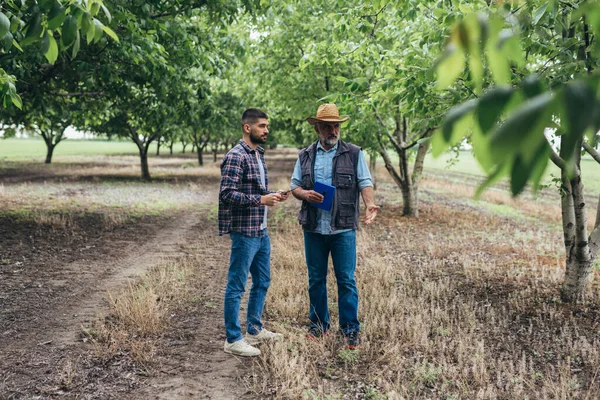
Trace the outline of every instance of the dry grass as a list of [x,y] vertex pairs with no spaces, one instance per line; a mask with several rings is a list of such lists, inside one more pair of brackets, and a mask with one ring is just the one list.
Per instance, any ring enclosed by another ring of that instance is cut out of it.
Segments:
[[148,372],[156,350],[155,342],[168,325],[167,318],[169,310],[188,299],[189,295],[186,280],[192,276],[197,268],[193,261],[186,259],[179,259],[154,267],[140,283],[129,283],[128,287],[116,294],[112,293],[108,294],[111,306],[110,314],[99,320],[90,327],[82,327],[82,332],[85,340],[91,342],[99,358],[105,362],[118,356],[127,355],[132,359],[137,366]]
[[33,219],[36,224],[49,226],[53,229],[69,230],[73,229],[74,225],[74,221],[72,215],[69,214],[55,213],[44,211],[39,211],[34,213]]
[[[550,223],[557,224],[561,224],[561,216],[560,197],[558,191],[554,189],[547,189],[545,195],[533,198],[529,195],[525,195],[515,198],[511,196],[508,192],[498,189],[489,189],[481,195],[480,200],[485,203],[499,205],[505,205],[514,209],[530,218],[537,220],[542,220]],[[470,199],[474,197],[476,189],[473,185],[461,184],[431,177],[423,181],[421,188],[439,193],[444,193],[445,196],[452,197],[459,199]],[[597,199],[593,198],[588,198],[588,205],[589,229],[593,228],[593,224],[597,210]]]
[[[268,372],[254,374],[253,389],[262,396],[290,399],[302,398],[473,399],[554,399],[599,398],[600,342],[597,333],[598,303],[600,296],[597,283],[591,286],[588,305],[578,306],[562,304],[558,299],[558,290],[564,271],[564,256],[559,234],[548,224],[557,220],[543,207],[493,194],[483,200],[518,207],[528,221],[545,220],[544,224],[501,217],[491,212],[443,205],[424,206],[419,219],[399,218],[400,208],[383,209],[376,225],[360,231],[358,238],[358,258],[357,279],[359,287],[362,346],[358,353],[344,350],[343,342],[336,333],[316,342],[308,340],[304,336],[308,321],[308,293],[302,234],[289,207],[280,209],[272,217],[272,282],[268,299],[268,317],[273,328],[285,334],[286,341],[267,346],[257,365]],[[328,284],[333,327],[337,326],[336,287],[331,269]]]

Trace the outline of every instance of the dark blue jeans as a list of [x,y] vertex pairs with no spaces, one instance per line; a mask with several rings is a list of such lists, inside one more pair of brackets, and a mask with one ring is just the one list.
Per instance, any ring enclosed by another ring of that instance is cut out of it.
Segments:
[[326,282],[328,267],[328,258],[331,253],[337,283],[339,316],[340,329],[346,334],[360,331],[360,324],[358,320],[358,291],[354,275],[356,267],[356,231],[351,231],[330,235],[324,235],[304,231],[305,253],[309,279],[310,316],[311,327],[320,328],[326,332],[330,326],[330,320]]
[[249,237],[236,232],[231,232],[230,236],[232,241],[228,279],[224,300],[224,315],[227,341],[231,343],[243,339],[239,319],[239,314],[241,298],[244,293],[249,272],[252,278],[252,285],[249,296],[247,314],[247,333],[256,334],[262,329],[262,314],[266,296],[270,281],[270,239],[265,229],[264,237]]

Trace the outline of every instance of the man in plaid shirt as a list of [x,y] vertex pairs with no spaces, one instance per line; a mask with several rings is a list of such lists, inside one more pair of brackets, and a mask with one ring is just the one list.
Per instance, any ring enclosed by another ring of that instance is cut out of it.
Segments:
[[[264,149],[258,145],[266,143],[268,132],[268,115],[259,109],[246,109],[242,116],[243,137],[238,144],[226,154],[221,164],[221,177],[219,199],[219,235],[230,234],[232,242],[228,278],[224,302],[224,314],[226,333],[224,352],[242,356],[257,356],[261,351],[253,346],[265,341],[282,339],[282,335],[263,328],[261,319],[266,295],[270,282],[270,240],[267,230],[267,208],[287,199],[289,192],[269,192],[266,164],[264,158]],[[252,285],[247,306],[247,333],[243,337],[239,320],[239,313],[241,298],[244,291],[249,272],[252,278]]]

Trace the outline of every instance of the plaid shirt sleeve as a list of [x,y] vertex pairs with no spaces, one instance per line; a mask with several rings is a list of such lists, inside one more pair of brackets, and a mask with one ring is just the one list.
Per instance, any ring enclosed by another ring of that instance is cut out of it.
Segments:
[[246,161],[240,153],[234,152],[229,152],[223,160],[221,168],[222,174],[221,182],[220,199],[225,203],[235,207],[253,207],[260,206],[261,196],[259,193],[253,193],[251,194],[240,191]]

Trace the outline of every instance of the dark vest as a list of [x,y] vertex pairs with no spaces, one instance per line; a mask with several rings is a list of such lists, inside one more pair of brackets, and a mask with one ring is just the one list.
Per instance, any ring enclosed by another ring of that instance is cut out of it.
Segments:
[[[358,225],[360,209],[360,199],[357,180],[357,173],[358,159],[361,148],[352,144],[339,140],[337,150],[332,162],[332,185],[336,187],[335,197],[333,202],[331,227],[332,231],[344,229],[358,229]],[[311,191],[314,187],[314,168],[318,141],[300,151],[299,156],[302,178],[302,188]],[[317,208],[313,207],[306,201],[302,201],[302,205],[299,215],[299,222],[304,230],[313,231],[317,229]]]

